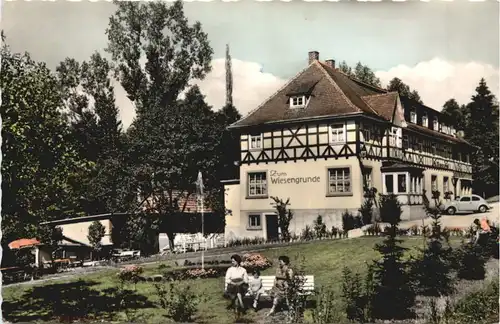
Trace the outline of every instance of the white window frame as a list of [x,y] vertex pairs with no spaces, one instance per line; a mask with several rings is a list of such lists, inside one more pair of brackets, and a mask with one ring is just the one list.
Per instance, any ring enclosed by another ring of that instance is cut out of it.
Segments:
[[[411,177],[409,172],[384,172],[382,175],[382,180],[383,194],[396,194],[394,195],[403,194],[407,194],[411,193]],[[398,179],[400,175],[404,175],[405,177],[405,192],[399,192],[399,186]],[[392,193],[387,191],[386,180],[386,176],[392,176],[392,185],[393,189]]]
[[456,135],[456,131],[452,125],[450,128],[450,134],[455,137]]
[[[248,172],[247,175],[247,196],[251,198],[255,198],[266,197],[268,196],[268,181],[267,172],[263,171],[256,171],[254,172]],[[257,189],[260,188],[263,193],[257,194]],[[256,187],[255,188],[255,193],[252,194],[252,186]],[[252,183],[252,176],[256,177]],[[258,177],[260,175],[265,177]]]
[[335,124],[329,125],[329,143],[332,144],[341,144],[346,143],[347,139],[347,135],[346,126],[345,124],[342,124],[338,123],[340,124]]
[[411,123],[417,124],[417,113],[415,111],[411,111],[410,114],[410,119]]
[[402,146],[402,129],[397,127],[392,127],[389,132],[389,146],[401,148]]
[[290,100],[290,108],[304,108],[307,104],[307,99],[305,95],[301,95],[299,96],[291,96],[289,102]]
[[[344,195],[348,195],[352,194],[353,190],[352,181],[352,172],[350,167],[347,166],[343,167],[332,167],[327,169],[327,195],[330,196]],[[334,192],[332,189],[332,185],[334,181],[337,189]],[[343,190],[337,190],[340,186]]]
[[438,119],[434,119],[433,122],[433,127],[434,131],[439,131],[439,123]]
[[422,184],[423,176],[415,176],[410,174],[410,182],[409,193],[412,194],[422,194]]
[[[262,229],[262,214],[256,213],[249,213],[248,216],[247,229],[258,230]],[[252,221],[253,217],[256,221],[257,220],[258,225],[254,225],[253,226]]]
[[427,114],[424,114],[422,117],[422,126],[427,127],[428,127],[428,118]]
[[262,150],[263,148],[263,134],[258,134],[260,135],[248,135],[248,139],[249,147],[250,150]]

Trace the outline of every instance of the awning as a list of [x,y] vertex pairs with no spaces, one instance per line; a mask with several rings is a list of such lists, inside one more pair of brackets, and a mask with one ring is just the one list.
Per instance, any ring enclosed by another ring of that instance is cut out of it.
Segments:
[[10,243],[8,245],[11,250],[18,249],[27,248],[39,245],[42,244],[37,239],[33,238],[31,239],[21,239],[13,241]]
[[392,164],[387,163],[383,163],[383,165],[381,168],[381,172],[385,172],[396,171],[394,172],[400,171],[419,172],[423,172],[425,169],[422,167],[415,165],[403,163],[390,163]]

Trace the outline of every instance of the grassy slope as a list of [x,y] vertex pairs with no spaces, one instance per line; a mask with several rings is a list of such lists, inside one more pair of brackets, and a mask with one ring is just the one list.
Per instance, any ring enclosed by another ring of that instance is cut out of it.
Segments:
[[[70,280],[51,282],[33,287],[26,286],[8,287],[3,290],[4,301],[2,306],[5,318],[11,321],[30,321],[56,319],[68,319],[69,314],[81,315],[88,314],[95,318],[118,321],[134,321],[156,323],[167,322],[164,311],[154,305],[156,299],[154,287],[147,283],[138,283],[137,294],[134,298],[137,310],[127,315],[123,312],[113,311],[118,301],[114,298],[118,284],[115,271],[108,271]],[[345,265],[355,271],[363,272],[366,267],[364,263],[379,257],[373,249],[375,242],[380,242],[381,238],[368,237],[347,240],[329,241],[319,241],[262,252],[266,256],[275,262],[279,255],[288,255],[293,262],[296,256],[305,257],[304,268],[307,274],[314,275],[317,287],[327,285],[340,295],[342,270]],[[206,296],[206,300],[200,305],[197,322],[222,323],[234,322],[234,315],[225,309],[227,302],[222,298],[223,280],[219,278],[189,281],[196,293]],[[422,245],[422,238],[406,238],[403,245],[411,249],[410,253]],[[251,313],[246,316],[248,320],[261,322],[260,314]],[[264,275],[274,274],[274,267],[263,272]],[[339,297],[336,309],[341,313],[341,301]],[[153,274],[156,267],[149,266],[148,273]]]

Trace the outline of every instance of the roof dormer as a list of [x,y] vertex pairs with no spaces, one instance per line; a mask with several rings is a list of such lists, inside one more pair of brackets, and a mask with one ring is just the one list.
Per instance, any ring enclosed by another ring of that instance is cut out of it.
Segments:
[[290,97],[289,102],[290,108],[305,108],[307,104],[307,97],[304,95],[296,95]]

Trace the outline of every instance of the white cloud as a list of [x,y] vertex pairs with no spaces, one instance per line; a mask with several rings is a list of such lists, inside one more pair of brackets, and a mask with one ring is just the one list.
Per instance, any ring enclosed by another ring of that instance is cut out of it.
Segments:
[[[237,59],[232,59],[233,87],[233,103],[243,116],[244,116],[257,107],[266,99],[280,88],[286,81],[272,74],[263,72],[260,64],[253,62],[242,61]],[[226,98],[225,89],[225,58],[212,60],[212,71],[206,76],[204,80],[196,82],[205,96],[208,104],[212,106],[214,110],[220,109],[225,103]],[[124,127],[128,128],[135,116],[135,111],[124,90],[116,81],[115,86],[117,104],[120,109],[120,113]]]
[[404,65],[399,65],[386,71],[380,71],[376,72],[377,78],[378,76],[385,87],[393,77],[397,77],[412,88],[418,91],[423,101],[426,105],[441,111],[443,105],[448,99],[455,98],[459,104],[467,104],[470,100],[481,78],[485,79],[490,90],[497,96],[499,87],[499,70],[490,65],[476,62],[450,62],[439,58],[435,58],[429,61],[421,62],[412,67]]
[[[233,59],[232,60],[233,88],[233,103],[243,116],[258,106],[271,95],[279,89],[286,81],[270,73],[263,73],[261,64]],[[208,74],[204,80],[197,82],[202,92],[206,96],[206,100],[216,111],[225,104],[226,97],[225,92],[225,59],[215,59],[212,63],[212,71]]]

